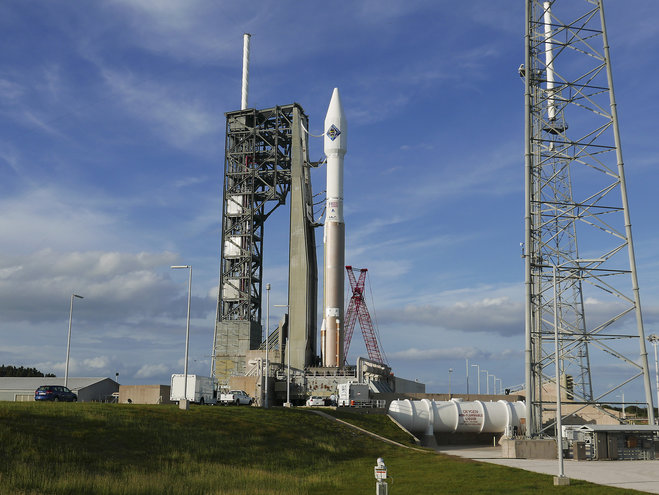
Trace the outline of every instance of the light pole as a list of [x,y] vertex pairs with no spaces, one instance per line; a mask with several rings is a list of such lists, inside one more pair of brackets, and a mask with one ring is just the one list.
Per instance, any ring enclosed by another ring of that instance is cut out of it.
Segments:
[[184,265],[180,266],[171,266],[170,269],[188,269],[189,271],[188,291],[187,312],[186,334],[185,345],[184,368],[184,399],[179,402],[179,408],[182,409],[187,410],[189,407],[187,396],[188,368],[189,337],[190,329],[190,318],[191,296],[192,269],[191,265]]
[[626,419],[626,412],[625,399],[624,392],[620,395],[616,395],[617,398],[621,398],[622,401],[621,414],[619,417],[623,418],[621,419]]
[[[657,350],[657,345],[659,342],[659,338],[656,334],[652,334],[648,337],[648,341],[652,343],[654,348],[655,360],[655,376],[656,382],[657,404],[659,404],[659,364]],[[659,419],[655,420],[657,421],[659,425]]]
[[481,372],[486,374],[486,394],[489,395],[489,377],[490,375],[488,371],[486,370],[481,370]]
[[449,400],[451,397],[451,374],[453,373],[453,369],[449,367],[448,374],[449,381],[448,386],[448,390]]
[[469,394],[469,368],[470,368],[468,359],[466,359],[466,389],[467,397]]
[[474,364],[470,365],[473,367],[477,367],[477,382],[478,386],[477,390],[479,396],[481,392],[480,383],[480,368],[478,364]]
[[266,286],[266,298],[267,302],[266,313],[265,338],[266,342],[266,360],[265,383],[265,395],[264,408],[268,408],[268,402],[269,398],[268,391],[269,369],[269,322],[270,294],[271,284],[267,283]]
[[566,478],[564,472],[564,465],[562,443],[562,415],[561,404],[560,381],[559,349],[558,328],[558,316],[557,293],[557,265],[552,265],[553,285],[553,306],[555,355],[556,407],[556,436],[558,464],[558,474],[559,482]]
[[555,357],[556,404],[556,436],[558,464],[558,477],[554,479],[555,484],[569,484],[569,478],[566,477],[564,471],[564,464],[562,444],[562,412],[561,408],[560,375],[560,364],[558,318],[558,301],[557,278],[557,271],[563,267],[566,263],[574,263],[577,269],[581,269],[580,263],[596,263],[606,261],[603,259],[576,259],[557,265],[551,265],[552,269],[553,289],[553,306]]
[[495,396],[496,394],[496,383],[497,379],[495,375],[493,374],[492,373],[493,383],[493,390],[492,392]]
[[503,392],[502,379],[497,379],[497,380],[499,383],[499,394],[503,394]]
[[65,377],[64,386],[68,388],[68,372],[69,368],[70,348],[71,336],[72,322],[72,318],[73,302],[74,298],[78,298],[82,299],[84,297],[76,294],[72,294],[70,304],[70,314],[68,331],[67,344],[67,351],[65,369]]
[[289,339],[287,336],[286,341],[287,364],[287,398],[286,405],[287,407],[291,407],[290,396],[290,354],[289,343]]
[[[284,406],[287,407],[292,407],[292,404],[290,402],[290,353],[288,345],[289,345],[289,340],[287,336],[286,341],[285,351],[287,354],[287,400]],[[274,305],[274,307],[282,307],[289,308],[288,303],[283,305]]]

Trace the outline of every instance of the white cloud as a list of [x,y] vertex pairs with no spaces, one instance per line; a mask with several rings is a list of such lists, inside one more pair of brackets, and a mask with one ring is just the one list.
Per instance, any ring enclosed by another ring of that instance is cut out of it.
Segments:
[[25,252],[27,246],[29,250],[38,250],[47,247],[55,249],[69,247],[73,240],[80,249],[94,245],[109,244],[111,238],[108,233],[116,223],[116,218],[93,208],[97,199],[78,197],[70,192],[53,188],[38,188],[14,197],[6,197],[0,200],[0,207],[4,213],[0,217],[0,229],[4,234],[1,243],[4,252]]
[[150,378],[165,375],[170,372],[168,371],[171,369],[163,364],[143,364],[140,368],[135,374],[135,378]]
[[24,88],[19,84],[13,81],[4,78],[0,78],[0,100],[5,104],[13,104],[17,102],[24,93]]
[[208,111],[205,102],[192,96],[185,96],[180,87],[175,88],[149,81],[141,81],[131,74],[104,68],[102,72],[104,79],[110,90],[119,97],[125,109],[137,119],[142,120],[151,125],[162,137],[163,141],[173,144],[180,148],[187,149],[196,145],[199,139],[211,136],[221,135],[223,125],[216,113]]
[[[67,253],[47,249],[24,255],[5,256],[0,281],[0,307],[5,321],[44,321],[61,318],[62,305],[74,291],[85,296],[84,302],[79,302],[79,313],[98,320],[104,317],[122,320],[131,316],[142,315],[167,314],[170,302],[179,296],[178,290],[167,276],[158,273],[179,259],[174,253],[125,253],[92,251]],[[40,311],[33,311],[38,306]]]
[[387,353],[387,357],[392,359],[407,360],[438,360],[464,358],[474,358],[482,355],[481,351],[472,347],[452,347],[448,348],[428,348],[424,349],[412,348]]
[[81,363],[82,367],[94,369],[103,369],[107,368],[110,362],[109,358],[105,356],[99,356],[97,357],[84,359]]
[[464,301],[445,306],[439,305],[418,305],[410,304],[399,310],[388,309],[379,311],[379,319],[390,324],[418,325],[449,330],[459,330],[468,332],[493,333],[509,336],[524,333],[524,305],[519,301],[515,301],[503,297],[494,299],[488,298],[476,301]]

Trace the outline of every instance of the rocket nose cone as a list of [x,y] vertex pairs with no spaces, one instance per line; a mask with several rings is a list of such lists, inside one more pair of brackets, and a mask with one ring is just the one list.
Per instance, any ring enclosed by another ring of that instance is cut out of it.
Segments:
[[331,98],[327,113],[327,117],[332,116],[338,116],[343,114],[343,109],[341,101],[340,94],[338,88],[334,88]]
[[344,154],[347,149],[347,124],[338,88],[334,88],[326,116],[324,126],[325,129],[324,144],[325,153],[342,151]]

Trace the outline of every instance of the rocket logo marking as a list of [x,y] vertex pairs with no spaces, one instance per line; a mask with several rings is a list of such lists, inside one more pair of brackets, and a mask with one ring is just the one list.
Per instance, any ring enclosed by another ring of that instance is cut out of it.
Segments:
[[332,142],[333,141],[341,134],[341,132],[333,123],[328,130],[326,134]]

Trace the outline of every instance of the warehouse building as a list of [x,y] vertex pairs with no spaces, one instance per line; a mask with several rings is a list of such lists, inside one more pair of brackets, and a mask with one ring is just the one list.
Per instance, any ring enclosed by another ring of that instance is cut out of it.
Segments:
[[[52,377],[0,377],[0,401],[34,401],[35,390],[42,385],[64,385],[64,378]],[[92,377],[88,378],[68,378],[68,388],[77,394],[79,402],[111,402],[114,394],[118,393],[119,389],[119,384],[110,378],[100,377]]]

